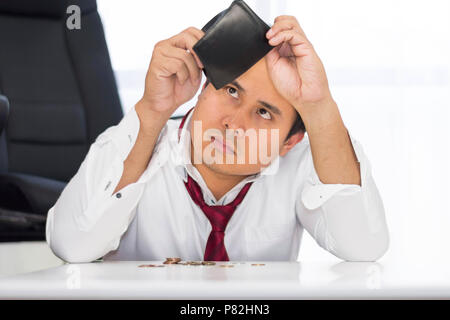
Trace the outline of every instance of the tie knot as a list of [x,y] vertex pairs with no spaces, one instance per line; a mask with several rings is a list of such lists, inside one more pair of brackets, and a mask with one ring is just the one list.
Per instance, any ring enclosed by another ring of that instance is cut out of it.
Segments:
[[189,179],[185,183],[186,188],[193,201],[198,205],[205,214],[213,226],[216,226],[216,230],[224,230],[229,220],[235,211],[238,205],[242,202],[252,183],[252,182],[247,183],[241,190],[232,202],[226,205],[222,205],[210,206],[205,202],[203,198],[203,194],[201,189],[197,182],[188,175],[187,178]]

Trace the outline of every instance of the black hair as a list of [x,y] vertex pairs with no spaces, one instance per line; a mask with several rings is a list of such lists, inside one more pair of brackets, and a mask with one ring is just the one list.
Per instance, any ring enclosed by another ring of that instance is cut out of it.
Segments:
[[[306,131],[304,123],[299,113],[297,111],[296,114],[296,118],[293,125],[290,130],[286,138],[285,137],[285,141],[287,140],[293,135],[299,132],[304,132]],[[209,84],[210,83],[209,79],[206,79],[204,86],[205,89]]]
[[287,136],[285,140],[287,140],[293,135],[299,132],[304,132],[306,131],[304,123],[299,113],[296,110],[296,119]]

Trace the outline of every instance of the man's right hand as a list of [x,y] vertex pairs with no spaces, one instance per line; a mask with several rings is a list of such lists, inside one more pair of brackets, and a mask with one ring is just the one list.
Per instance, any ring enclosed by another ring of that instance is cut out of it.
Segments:
[[204,34],[204,31],[191,27],[168,39],[160,41],[155,45],[151,60],[145,81],[145,88],[144,95],[141,101],[144,102],[151,111],[161,113],[170,116],[179,106],[193,98],[200,86],[203,65],[192,49],[195,44]]

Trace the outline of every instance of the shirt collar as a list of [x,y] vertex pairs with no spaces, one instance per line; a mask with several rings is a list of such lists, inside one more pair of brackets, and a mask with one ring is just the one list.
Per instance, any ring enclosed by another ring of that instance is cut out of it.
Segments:
[[[175,147],[177,161],[175,163],[175,167],[177,172],[186,183],[187,181],[188,168],[189,168],[189,172],[192,171],[193,166],[190,159],[191,153],[191,144],[190,133],[191,121],[193,110],[189,114],[185,121],[184,125],[181,131],[180,138]],[[176,131],[178,134],[179,126],[181,121],[177,121]]]

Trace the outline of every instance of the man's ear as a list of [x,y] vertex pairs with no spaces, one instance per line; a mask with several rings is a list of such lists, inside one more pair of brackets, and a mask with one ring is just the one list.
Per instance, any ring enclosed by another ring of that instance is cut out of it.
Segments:
[[295,145],[301,141],[304,137],[305,132],[304,131],[300,131],[296,133],[289,137],[289,139],[285,141],[280,151],[280,154],[278,155],[282,156],[286,155]]

